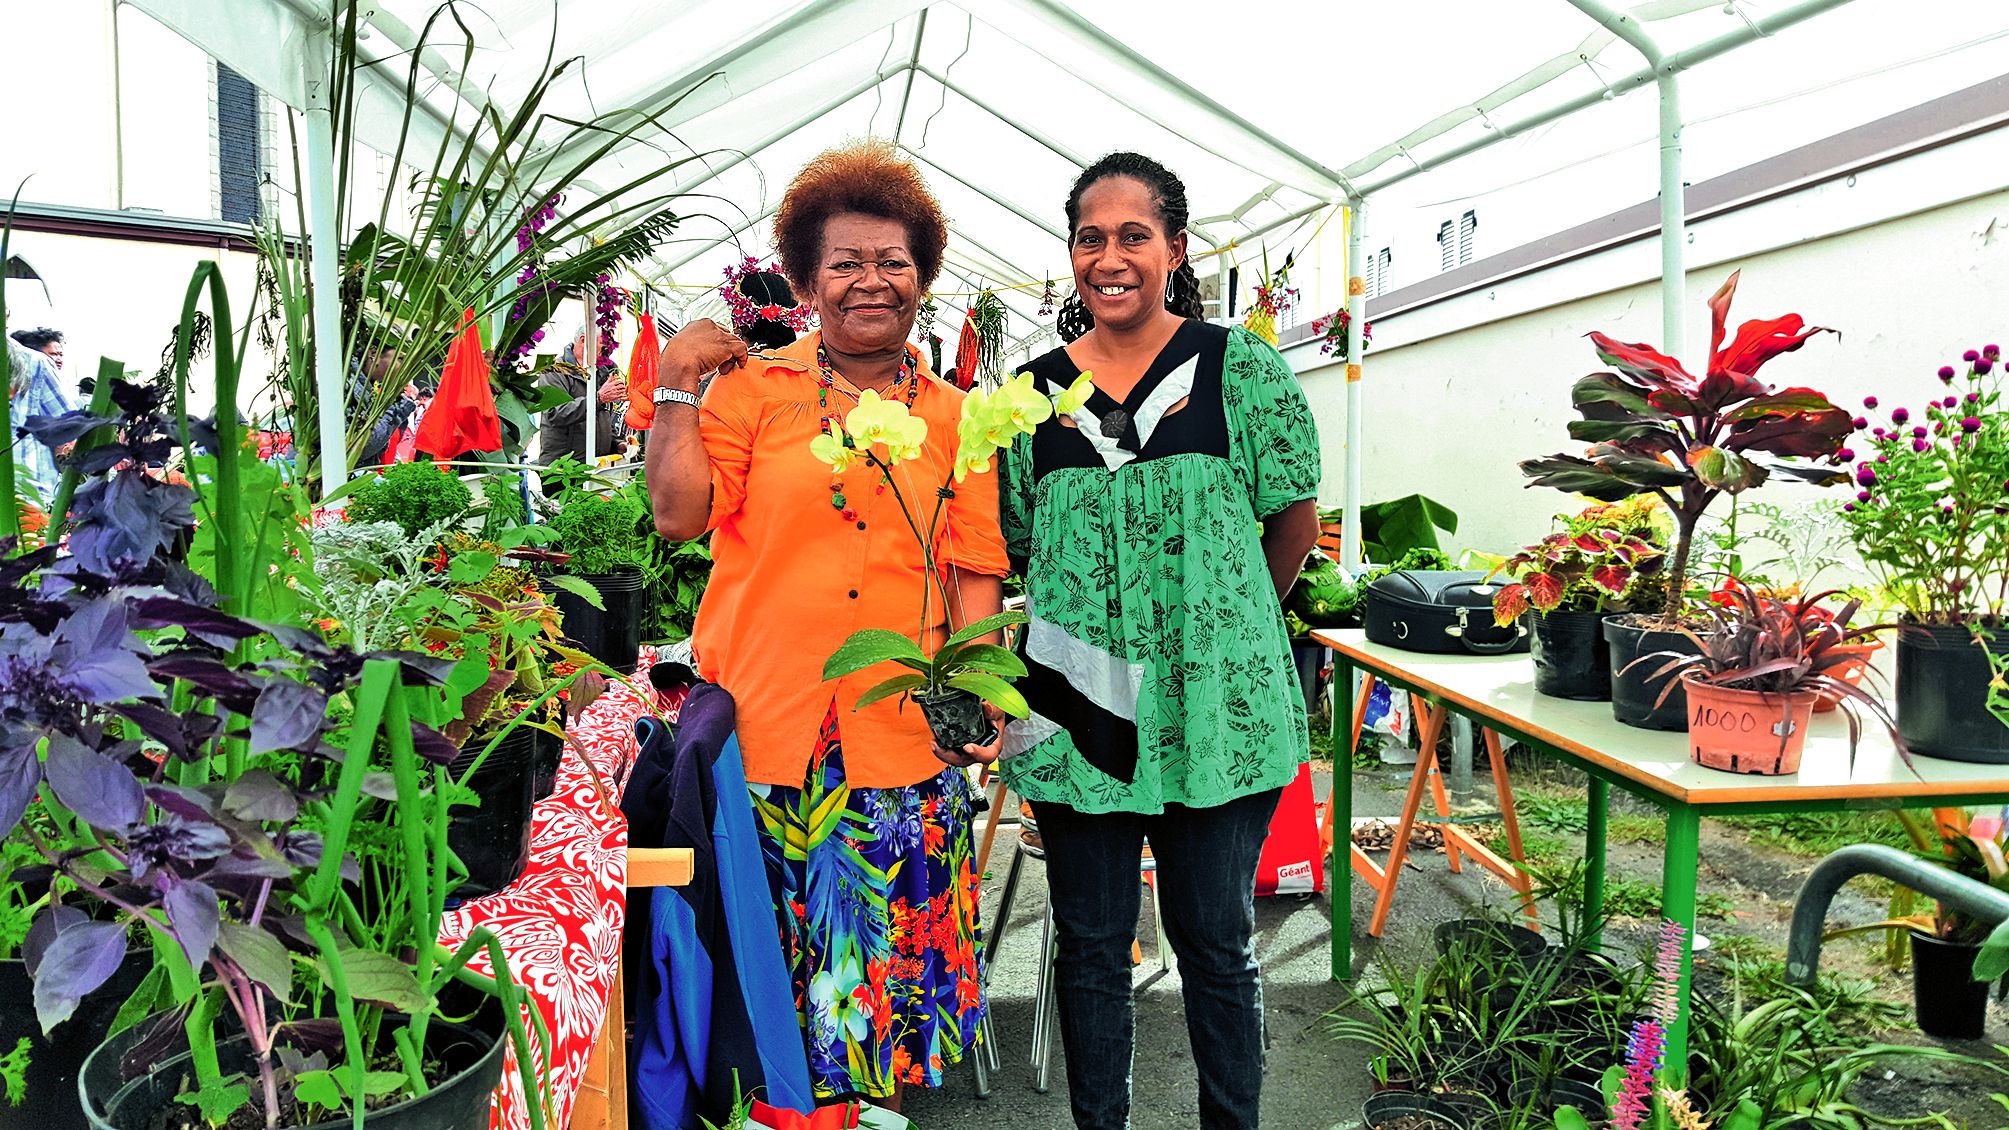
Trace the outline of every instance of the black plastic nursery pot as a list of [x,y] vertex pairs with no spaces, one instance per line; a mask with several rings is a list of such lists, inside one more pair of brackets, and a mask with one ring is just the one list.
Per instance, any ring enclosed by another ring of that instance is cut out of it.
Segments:
[[1482,918],[1467,918],[1442,922],[1432,931],[1439,953],[1446,953],[1456,946],[1462,946],[1482,954],[1524,965],[1541,957],[1549,949],[1548,941],[1540,933],[1520,925]]
[[1511,1100],[1516,1111],[1548,1117],[1563,1106],[1571,1106],[1593,1127],[1609,1125],[1609,1107],[1599,1086],[1584,1081],[1565,1077],[1542,1083],[1532,1079],[1518,1081],[1513,1089]]
[[1380,1130],[1385,1127],[1395,1130],[1426,1130],[1430,1127],[1439,1127],[1443,1130],[1472,1130],[1471,1124],[1462,1111],[1431,1096],[1399,1091],[1380,1091],[1369,1096],[1363,1107],[1365,1130]]
[[72,1016],[46,1037],[42,1034],[33,1003],[32,981],[22,959],[0,960],[0,1053],[11,1051],[23,1036],[29,1040],[24,1102],[13,1107],[0,1097],[0,1125],[49,1128],[77,1125],[74,1084],[88,1056],[106,1037],[119,1008],[151,969],[150,951],[132,948],[111,981],[81,1001]]
[[1587,701],[1608,701],[1612,693],[1612,670],[1610,650],[1602,628],[1608,613],[1560,611],[1531,615],[1530,652],[1534,668],[1534,683],[1537,693],[1554,698]]
[[562,759],[564,738],[543,730],[533,729],[531,739],[533,747],[533,774],[532,797],[533,803],[545,799],[554,791],[556,778]]
[[1687,695],[1678,681],[1663,703],[1659,701],[1673,675],[1658,680],[1651,677],[1666,661],[1654,661],[1633,665],[1640,657],[1662,652],[1696,654],[1696,644],[1682,633],[1639,626],[1616,617],[1605,620],[1602,631],[1609,647],[1611,692],[1614,719],[1622,723],[1644,729],[1683,731],[1687,729]]
[[1939,1038],[1972,1040],[1984,1037],[1987,1000],[1992,983],[1973,981],[1973,964],[1980,949],[1978,945],[1948,941],[1914,930],[1911,934],[1916,1021],[1922,1033]]
[[1897,645],[1896,721],[1910,752],[1941,759],[2009,765],[2009,728],[1985,707],[1991,674],[1987,656],[1966,625],[1906,625],[1899,631]]
[[938,744],[947,750],[960,751],[967,745],[987,746],[994,740],[995,730],[984,714],[983,701],[974,694],[966,691],[950,690],[937,695],[915,694],[914,701],[920,706]]
[[555,589],[554,601],[562,616],[564,634],[596,659],[624,675],[632,674],[638,666],[646,591],[643,576],[637,569],[602,574],[575,574],[598,592],[606,608],[597,610],[583,598],[563,588]]
[[472,738],[449,766],[448,773],[468,786],[479,798],[479,806],[458,806],[451,810],[447,844],[470,873],[452,895],[458,898],[477,898],[505,889],[523,873],[528,861],[535,764],[534,728],[520,726],[506,735],[472,774],[467,773],[491,739],[483,737]]
[[[169,1020],[173,1038],[147,1039],[162,1018],[155,1015],[103,1042],[86,1058],[72,1095],[81,1096],[83,1115],[92,1130],[150,1130],[181,1124],[168,1121],[171,1115],[194,1110],[175,1097],[194,1088],[194,1069],[178,1022]],[[506,1045],[500,1010],[490,1004],[468,1024],[435,1017],[429,1024],[421,1058],[440,1072],[426,1095],[367,1111],[365,1121],[370,1130],[487,1130],[490,1117],[491,1095],[500,1078]],[[243,1034],[218,1039],[219,1066],[226,1075],[244,1071],[252,1080],[256,1099],[256,1061]],[[335,1130],[351,1126],[350,1116],[346,1112],[309,1123],[280,1123],[289,1130]],[[380,1046],[391,1048],[390,1033],[408,1023],[402,1014],[386,1016]],[[56,1126],[78,1125],[73,1108]]]

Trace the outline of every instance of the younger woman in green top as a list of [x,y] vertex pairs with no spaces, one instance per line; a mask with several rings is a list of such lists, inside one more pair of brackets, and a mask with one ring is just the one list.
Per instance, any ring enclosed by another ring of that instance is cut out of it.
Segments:
[[1260,988],[1252,944],[1254,871],[1277,796],[1307,754],[1306,717],[1279,602],[1318,535],[1314,500],[1321,469],[1316,430],[1293,372],[1274,349],[1245,331],[1206,324],[1186,247],[1187,200],[1179,178],[1148,157],[1116,152],[1082,172],[1067,203],[1076,296],[1061,313],[1061,335],[1070,342],[1028,366],[1045,390],[1056,393],[1087,371],[1096,390],[1082,410],[1050,420],[1007,452],[1001,482],[1004,537],[1026,580],[1030,621],[1023,634],[1031,717],[1007,730],[1004,768],[1013,788],[1032,803],[1049,858],[1048,878],[1060,945],[1056,976],[1074,1119],[1081,1130],[1122,1130],[1127,1126],[1133,1029],[1128,952],[1139,910],[1138,863],[1145,839],[1154,851],[1168,937],[1179,959],[1200,1089],[1200,1125],[1208,1130],[1256,1128],[1263,1060]]

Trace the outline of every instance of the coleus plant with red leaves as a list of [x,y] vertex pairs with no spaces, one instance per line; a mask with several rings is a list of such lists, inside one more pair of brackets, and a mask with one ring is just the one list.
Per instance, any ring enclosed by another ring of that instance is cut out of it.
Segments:
[[1704,375],[1691,374],[1677,361],[1644,344],[1620,342],[1599,332],[1589,334],[1601,360],[1616,370],[1591,373],[1575,383],[1572,403],[1582,418],[1569,424],[1570,437],[1593,444],[1581,455],[1562,453],[1519,464],[1531,482],[1611,502],[1647,493],[1661,498],[1673,517],[1677,537],[1668,575],[1670,598],[1662,623],[1670,626],[1681,618],[1681,594],[1696,523],[1718,495],[1741,493],[1778,474],[1825,485],[1847,481],[1835,464],[1848,461],[1843,445],[1852,428],[1851,415],[1809,387],[1776,388],[1758,378],[1759,369],[1778,355],[1799,349],[1812,335],[1833,330],[1806,325],[1799,314],[1747,321],[1726,341],[1729,310],[1740,276],[1734,273],[1708,302],[1712,317],[1710,358]]
[[1545,615],[1559,610],[1589,612],[1657,610],[1658,578],[1666,559],[1650,498],[1643,507],[1636,502],[1596,505],[1575,516],[1558,516],[1562,528],[1502,562],[1494,571],[1514,578],[1494,594],[1495,621],[1504,628],[1531,610]]

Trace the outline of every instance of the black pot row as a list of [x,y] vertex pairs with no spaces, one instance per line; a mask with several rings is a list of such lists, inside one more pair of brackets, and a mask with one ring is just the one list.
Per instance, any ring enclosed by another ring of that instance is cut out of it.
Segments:
[[[1661,652],[1693,655],[1696,644],[1682,633],[1637,626],[1613,614],[1590,612],[1556,612],[1531,616],[1530,646],[1536,692],[1550,697],[1588,701],[1610,701],[1617,721],[1640,728],[1683,732],[1687,727],[1687,693],[1678,684],[1662,698],[1666,682],[1652,678],[1662,664],[1635,660]],[[1896,649],[1897,722],[1908,748],[1915,754],[1956,761],[2009,764],[2009,729],[1983,707],[1992,673],[1987,656],[1964,626],[1905,625],[1899,632]]]

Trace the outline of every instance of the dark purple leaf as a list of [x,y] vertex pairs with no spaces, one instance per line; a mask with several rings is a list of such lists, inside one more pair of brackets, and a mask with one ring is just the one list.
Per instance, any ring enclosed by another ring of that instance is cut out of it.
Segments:
[[34,741],[24,745],[16,744],[0,745],[0,838],[11,834],[19,822],[29,803],[33,800],[43,775],[42,765],[37,755]]
[[220,908],[216,892],[207,884],[196,881],[173,881],[166,884],[162,900],[172,926],[192,967],[201,970],[217,940],[220,918]]
[[[284,941],[290,940],[293,948],[311,951],[318,949],[318,943],[307,933],[304,917],[300,915],[281,915],[268,913],[264,921],[265,928],[272,931]],[[339,1041],[339,1028],[336,1035]]]
[[145,807],[141,783],[120,763],[68,736],[60,733],[51,737],[44,769],[49,784],[59,801],[95,829],[121,834],[140,822]]
[[35,920],[21,945],[20,952],[27,973],[33,978],[49,945],[61,931],[89,919],[84,911],[73,906],[57,904],[45,909]]
[[460,752],[460,748],[437,730],[422,723],[414,723],[412,728],[415,751],[421,759],[440,765],[449,765]]
[[283,858],[297,867],[308,868],[318,866],[323,848],[323,840],[318,833],[303,831],[288,831],[282,835],[278,845]]
[[153,869],[168,863],[189,864],[217,858],[231,849],[231,836],[226,830],[212,823],[195,822],[170,814],[156,822],[133,831],[127,838],[127,853],[134,880],[144,879]]
[[326,723],[327,695],[312,687],[286,678],[278,678],[269,683],[259,695],[252,713],[250,752],[255,754],[277,750],[297,749],[318,737]]
[[367,658],[372,659],[387,658],[396,659],[401,664],[402,684],[409,686],[436,686],[444,684],[457,664],[458,660],[405,651],[371,653]]
[[141,1020],[135,1029],[140,1035],[119,1060],[119,1074],[122,1081],[129,1081],[150,1072],[169,1059],[187,1053],[187,1042],[183,1027],[189,1006],[182,1006]]
[[114,425],[114,419],[93,414],[87,409],[75,409],[57,415],[35,414],[29,416],[18,425],[19,430],[28,434],[52,449],[73,443],[96,430]]
[[126,955],[126,928],[123,923],[86,921],[70,925],[58,933],[42,956],[34,983],[34,1005],[44,1035],[70,1016],[81,999],[104,984],[121,965]]
[[81,568],[104,575],[117,575],[128,563],[148,561],[194,523],[192,490],[136,474],[124,474],[91,482],[77,492],[72,509],[74,524],[69,546]]
[[265,624],[259,626],[282,644],[290,649],[310,658],[324,659],[333,655],[334,649],[318,634],[310,630],[291,625],[279,624]]
[[224,796],[224,809],[243,820],[263,821],[289,821],[298,813],[298,800],[292,788],[267,770],[255,769],[246,772],[230,785]]
[[221,723],[216,715],[199,712],[177,713],[152,703],[140,702],[115,705],[110,709],[138,725],[144,734],[167,748],[172,755],[184,761],[194,760],[205,752],[209,741],[215,734]]
[[344,1036],[338,1019],[329,1018],[286,1022],[278,1027],[276,1037],[295,1047],[315,1052],[332,1053],[340,1050],[344,1043]]
[[202,822],[213,822],[216,809],[216,800],[201,790],[165,783],[158,783],[147,786],[146,791],[147,798],[164,811],[175,815]]
[[135,626],[142,628],[179,627],[215,646],[227,647],[238,641],[259,635],[264,630],[257,625],[212,607],[206,607],[173,597],[157,596],[136,601],[133,606]]
[[218,660],[189,651],[181,651],[154,659],[148,666],[156,677],[183,679],[201,690],[224,701],[234,709],[237,703],[252,704],[258,695],[258,686]]

